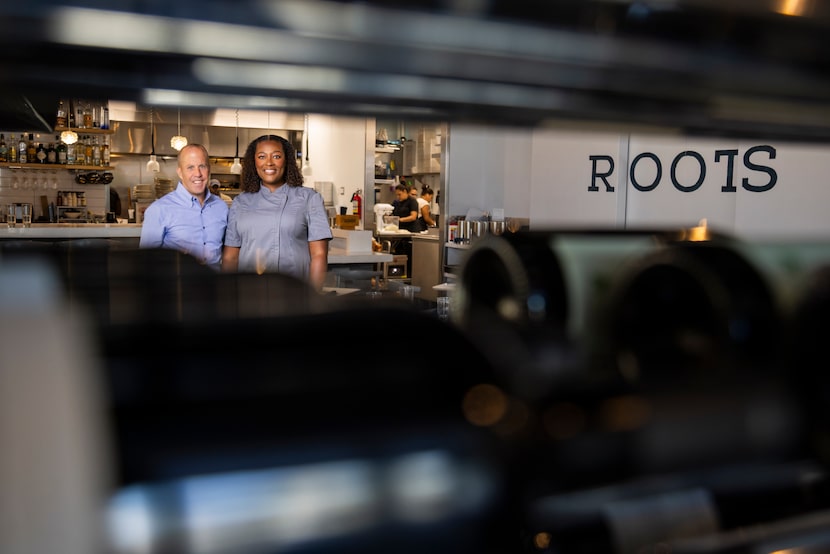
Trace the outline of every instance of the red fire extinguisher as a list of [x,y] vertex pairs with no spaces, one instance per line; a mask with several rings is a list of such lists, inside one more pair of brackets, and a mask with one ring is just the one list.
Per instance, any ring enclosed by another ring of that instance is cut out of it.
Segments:
[[362,200],[359,189],[354,192],[354,193],[351,199],[353,210],[353,214],[361,218],[362,206]]

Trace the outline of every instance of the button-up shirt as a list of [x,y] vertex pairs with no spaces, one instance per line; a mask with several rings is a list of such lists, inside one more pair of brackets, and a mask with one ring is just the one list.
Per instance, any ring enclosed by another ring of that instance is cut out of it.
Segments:
[[225,202],[208,191],[204,205],[200,205],[199,200],[187,191],[180,181],[176,189],[158,199],[148,206],[145,212],[140,238],[140,248],[162,248],[173,249],[191,255],[200,261],[217,269],[221,263],[223,242],[226,229],[229,208]]

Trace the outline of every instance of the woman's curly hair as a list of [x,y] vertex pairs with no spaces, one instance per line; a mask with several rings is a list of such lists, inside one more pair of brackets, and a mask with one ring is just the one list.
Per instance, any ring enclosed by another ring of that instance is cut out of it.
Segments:
[[242,192],[258,192],[261,186],[261,182],[256,170],[255,157],[256,150],[259,143],[267,141],[272,141],[282,143],[285,160],[285,183],[293,187],[302,186],[304,181],[303,176],[297,163],[296,151],[292,144],[286,139],[280,136],[270,135],[263,135],[253,140],[248,146],[242,160],[241,188]]

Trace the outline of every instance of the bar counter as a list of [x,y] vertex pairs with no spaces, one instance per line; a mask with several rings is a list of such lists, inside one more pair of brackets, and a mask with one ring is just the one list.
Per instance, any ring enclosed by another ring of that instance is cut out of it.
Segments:
[[8,228],[4,223],[0,229],[0,240],[30,240],[55,239],[59,240],[72,239],[107,238],[140,238],[142,224],[107,224],[85,223],[32,223],[31,227],[25,229],[20,223],[14,228]]
[[[14,228],[7,228],[4,223],[0,229],[0,240],[8,240],[25,241],[29,240],[44,241],[53,240],[57,241],[95,239],[134,239],[137,247],[141,231],[142,224],[67,224],[33,223],[28,229],[19,224]],[[371,252],[353,253],[341,248],[330,247],[329,251],[328,264],[377,264],[393,261],[393,256],[387,253]]]

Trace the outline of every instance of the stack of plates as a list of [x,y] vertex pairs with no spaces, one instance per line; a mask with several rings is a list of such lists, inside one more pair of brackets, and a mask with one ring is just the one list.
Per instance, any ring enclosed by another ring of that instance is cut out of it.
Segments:
[[156,194],[154,185],[148,184],[138,184],[133,187],[132,195],[133,201],[152,201],[156,199]]
[[155,178],[155,192],[156,198],[160,198],[166,194],[172,191],[175,187],[171,179],[159,178]]

